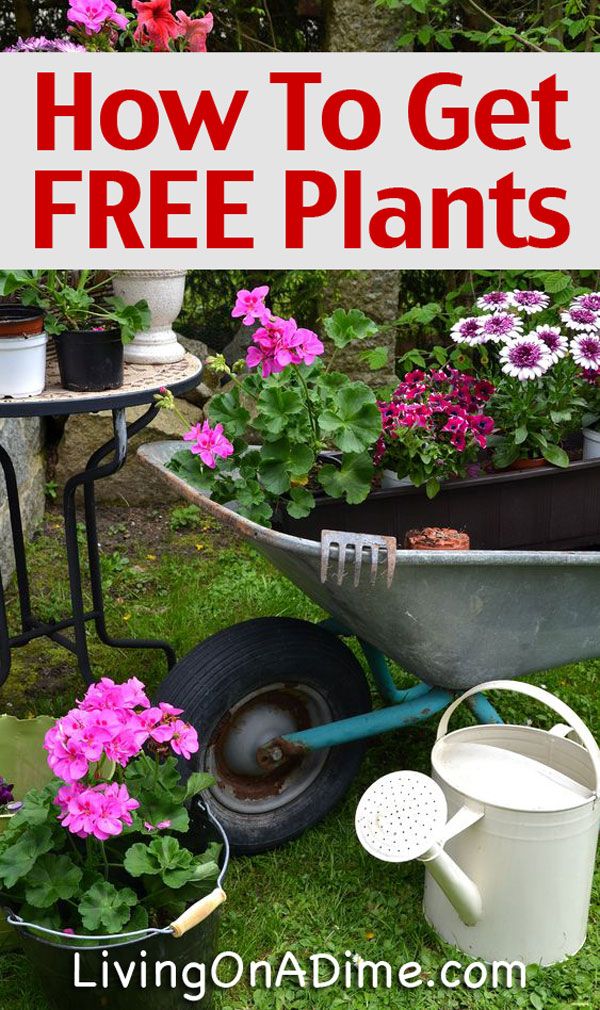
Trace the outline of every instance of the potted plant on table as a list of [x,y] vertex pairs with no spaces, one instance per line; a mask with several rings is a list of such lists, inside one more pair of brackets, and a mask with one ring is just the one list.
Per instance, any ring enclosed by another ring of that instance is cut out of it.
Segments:
[[[113,935],[128,964],[137,947],[150,947],[152,932],[174,923],[177,936],[224,900],[224,893],[215,889],[221,859],[219,843],[206,841],[206,823],[199,825],[192,804],[198,793],[213,782],[207,774],[193,773],[183,784],[176,758],[187,760],[199,749],[196,730],[181,719],[182,712],[165,703],[152,707],[141,682],[134,678],[120,685],[106,678],[91,686],[81,702],[47,731],[44,744],[54,777],[45,788],[30,791],[0,838],[0,887],[4,902],[12,911],[28,956],[42,972],[42,981],[52,999],[62,1002],[73,978],[72,948],[87,948],[87,971],[99,978],[103,948],[110,945]],[[111,1001],[114,1007],[143,1005],[128,993]],[[160,952],[180,962],[180,955],[170,951],[162,934]],[[192,916],[179,919],[189,906],[202,901]],[[50,943],[53,969],[44,973]],[[101,996],[89,1006],[103,1006]]]
[[123,382],[123,344],[133,339],[134,334],[149,324],[149,311],[146,301],[140,300],[134,305],[126,305],[122,299],[111,294],[110,284],[111,278],[92,271],[17,270],[13,271],[0,271],[0,295],[18,295],[24,305],[44,311],[46,331],[54,337],[62,385],[66,389],[79,392],[101,391],[120,387]]
[[39,395],[45,387],[47,334],[44,330],[44,314],[34,307],[4,303],[0,306],[0,397],[24,398]]

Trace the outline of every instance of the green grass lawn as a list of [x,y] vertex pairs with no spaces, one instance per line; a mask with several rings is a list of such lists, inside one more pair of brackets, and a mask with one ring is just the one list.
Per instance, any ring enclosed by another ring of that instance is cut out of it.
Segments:
[[[313,952],[329,952],[343,960],[346,951],[370,960],[419,961],[425,979],[435,977],[443,963],[452,956],[466,964],[469,959],[445,946],[425,923],[421,911],[423,870],[417,863],[394,868],[370,859],[356,841],[353,828],[354,808],[364,788],[380,775],[399,767],[428,771],[436,719],[419,727],[382,737],[371,744],[359,778],[344,803],[323,824],[280,851],[235,861],[228,876],[229,901],[223,915],[220,949],[237,951],[246,961],[270,959],[275,963],[289,949],[304,963]],[[162,637],[171,641],[180,656],[207,636],[237,621],[265,615],[319,619],[320,611],[253,551],[229,537],[193,509],[171,507],[159,512],[122,509],[102,512],[100,526],[109,628],[116,634]],[[289,983],[276,991],[252,990],[244,983],[219,995],[220,1010],[343,1008],[362,1010],[408,1007],[418,1010],[471,1010],[475,1008],[600,1008],[600,877],[597,873],[587,947],[562,967],[529,970],[526,990],[479,990],[430,988],[359,991],[338,986],[317,991]],[[17,714],[62,713],[82,690],[70,655],[50,644],[39,642],[18,653],[9,681],[0,694],[0,710]],[[59,617],[69,606],[58,513],[49,512],[43,533],[31,546],[35,608],[45,618]],[[600,734],[600,661],[572,665],[531,678],[566,701]],[[42,992],[21,955],[0,956],[0,1010],[48,1010]],[[91,655],[96,673],[122,679],[136,674],[152,688],[164,676],[164,662],[160,654],[107,650],[92,639]],[[550,726],[553,718],[524,698],[502,696],[501,713],[516,722],[539,717],[542,725]],[[65,999],[65,1010],[77,1009],[70,992]],[[14,590],[10,594],[10,615],[17,616]],[[399,684],[411,683],[403,671],[396,671]]]

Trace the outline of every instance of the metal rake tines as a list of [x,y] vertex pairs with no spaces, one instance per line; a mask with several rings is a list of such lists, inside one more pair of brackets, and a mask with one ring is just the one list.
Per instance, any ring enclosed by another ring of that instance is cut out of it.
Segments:
[[[374,585],[377,577],[381,559],[386,564],[387,580],[387,588],[391,586],[395,570],[397,543],[395,537],[380,536],[328,530],[323,530],[321,536],[321,582],[325,583],[328,579],[332,547],[338,549],[338,557],[336,579],[337,585],[341,585],[346,571],[346,562],[352,560],[354,564],[354,587],[359,585],[365,555],[370,558],[370,584]],[[347,553],[352,550],[352,557]]]

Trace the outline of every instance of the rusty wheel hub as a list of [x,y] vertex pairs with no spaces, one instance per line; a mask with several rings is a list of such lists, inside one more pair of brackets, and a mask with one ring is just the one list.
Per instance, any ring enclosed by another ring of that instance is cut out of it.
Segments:
[[280,739],[287,734],[331,721],[332,713],[326,700],[319,692],[305,685],[272,684],[246,696],[228,711],[215,730],[205,756],[205,768],[215,776],[216,783],[211,792],[222,805],[232,810],[245,813],[264,813],[285,805],[306,790],[318,776],[327,758],[329,750],[309,751]]

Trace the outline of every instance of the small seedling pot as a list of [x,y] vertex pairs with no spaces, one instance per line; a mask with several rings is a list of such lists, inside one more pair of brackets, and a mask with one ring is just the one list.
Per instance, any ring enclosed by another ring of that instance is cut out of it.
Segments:
[[123,345],[120,330],[115,328],[102,330],[84,330],[72,331],[66,330],[54,337],[62,386],[67,390],[79,392],[98,392],[119,388],[123,385],[124,371]]

